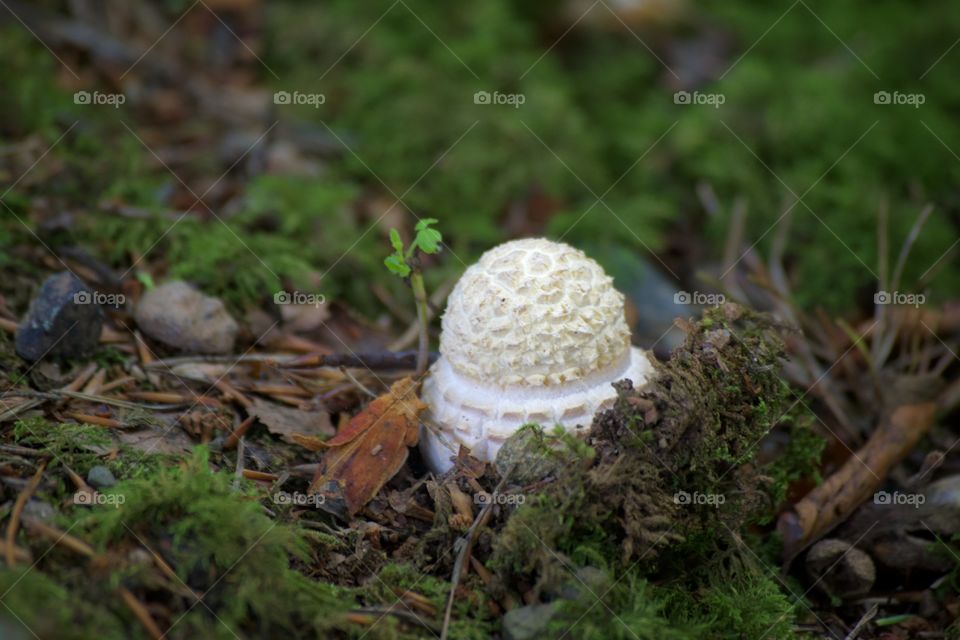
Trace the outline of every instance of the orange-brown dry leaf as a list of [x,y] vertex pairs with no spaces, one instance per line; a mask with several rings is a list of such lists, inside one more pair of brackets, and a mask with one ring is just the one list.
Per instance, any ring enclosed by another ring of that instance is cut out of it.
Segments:
[[311,438],[296,436],[296,441],[310,450],[326,449],[320,468],[310,487],[311,493],[320,492],[334,483],[338,486],[352,516],[377,494],[384,484],[396,474],[407,459],[409,447],[417,445],[419,433],[419,415],[426,407],[416,395],[417,384],[408,376],[394,383],[388,393],[375,399],[332,438],[322,442]]

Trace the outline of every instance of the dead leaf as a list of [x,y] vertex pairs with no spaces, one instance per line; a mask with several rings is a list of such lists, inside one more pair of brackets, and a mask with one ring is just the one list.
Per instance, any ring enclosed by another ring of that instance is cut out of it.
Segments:
[[316,438],[320,436],[330,436],[334,434],[335,430],[330,420],[329,413],[325,411],[307,411],[281,405],[260,399],[254,399],[254,405],[249,412],[262,422],[272,434],[281,436],[283,440],[292,443],[299,444],[297,437]]
[[293,438],[296,442],[308,448],[318,447],[327,450],[309,491],[325,494],[336,488],[335,494],[345,500],[349,514],[353,515],[378,493],[385,483],[397,473],[407,459],[409,447],[417,445],[419,434],[419,415],[426,407],[416,395],[417,383],[408,377],[395,382],[388,393],[379,397],[372,402],[333,437],[325,442],[298,435]]

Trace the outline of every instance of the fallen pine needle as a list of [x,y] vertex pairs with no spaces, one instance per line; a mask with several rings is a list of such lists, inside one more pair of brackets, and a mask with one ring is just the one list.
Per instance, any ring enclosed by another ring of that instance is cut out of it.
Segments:
[[115,419],[92,415],[75,412],[70,412],[65,415],[79,422],[107,427],[110,428],[123,428],[124,424],[120,421]]
[[226,397],[235,399],[241,406],[247,409],[251,409],[254,405],[252,401],[245,395],[231,385],[230,383],[223,379],[219,379],[213,385],[222,392]]
[[70,392],[78,392],[96,372],[99,366],[95,363],[90,363],[73,381],[62,389],[63,391]]
[[86,557],[93,557],[95,553],[94,549],[84,541],[61,530],[45,523],[38,519],[27,517],[23,519],[25,528],[46,538],[52,541],[57,545],[62,546]]
[[103,394],[136,381],[136,379],[132,376],[125,376],[116,379],[106,384],[100,389],[100,393]]
[[139,331],[134,330],[133,334],[137,350],[138,356],[142,364],[147,365],[154,361],[155,359],[149,349],[142,337]]
[[146,608],[131,592],[124,587],[120,587],[117,591],[126,606],[135,616],[147,632],[149,636],[155,640],[161,640],[164,635]]
[[252,425],[255,420],[255,416],[249,416],[238,425],[225,440],[223,445],[223,449],[226,450],[232,449],[236,447],[241,437],[243,437]]
[[97,394],[103,386],[107,371],[100,367],[83,388],[82,393],[92,395]]
[[16,559],[15,546],[14,542],[20,519],[24,507],[40,483],[42,476],[46,466],[46,460],[40,464],[36,472],[24,489],[18,496],[12,509],[10,521],[7,528],[6,539],[5,557],[7,566],[11,567],[15,566]]
[[280,477],[275,474],[247,469],[243,469],[242,474],[244,478],[255,480],[274,482]]
[[306,397],[311,397],[313,394],[309,391],[299,386],[295,385],[261,384],[254,384],[248,389],[250,392],[268,395],[280,395]]
[[182,404],[191,402],[191,398],[185,395],[172,392],[138,391],[131,391],[126,393],[127,397],[137,400],[142,400],[147,402],[169,404]]

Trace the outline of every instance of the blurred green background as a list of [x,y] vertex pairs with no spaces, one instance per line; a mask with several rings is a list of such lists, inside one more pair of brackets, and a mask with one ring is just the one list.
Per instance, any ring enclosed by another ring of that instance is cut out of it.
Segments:
[[[185,11],[205,16],[179,25],[191,32],[174,51],[159,45],[144,55],[152,64],[174,55],[173,71],[163,75],[144,62],[72,78],[35,35],[7,15],[0,40],[0,135],[7,150],[3,180],[10,186],[24,167],[10,160],[26,138],[46,148],[77,122],[38,168],[58,163],[45,180],[37,169],[3,196],[1,258],[4,269],[29,268],[11,248],[34,242],[33,231],[52,247],[78,244],[122,271],[143,254],[139,268],[188,278],[236,306],[256,305],[284,284],[311,286],[370,315],[379,309],[368,283],[397,288],[382,268],[388,226],[411,227],[416,216],[438,218],[451,252],[427,274],[432,286],[450,278],[488,247],[513,235],[543,234],[586,247],[603,263],[622,248],[632,252],[681,288],[690,288],[700,270],[717,270],[735,199],[742,199],[747,211],[745,241],[766,255],[778,224],[790,224],[784,263],[801,306],[842,312],[870,307],[879,272],[878,215],[885,209],[894,257],[925,204],[935,206],[910,259],[902,289],[925,292],[935,301],[957,291],[959,271],[951,247],[957,242],[960,137],[957,133],[960,13],[947,2],[705,2],[681,6],[669,2],[571,3],[492,0],[467,5],[426,1],[217,2],[198,7],[185,0],[151,5],[164,29]],[[180,114],[158,116],[151,88],[186,92],[197,73],[230,105],[238,92],[323,94],[323,105],[270,105],[252,129],[280,136],[311,161],[310,170],[242,166],[230,174],[232,191],[207,209],[198,206],[169,228],[186,207],[173,202],[179,181],[153,156],[156,142],[187,148],[189,159],[170,167],[189,184],[207,184],[231,167],[233,156],[217,155],[232,126],[189,103]],[[121,91],[130,98],[117,109],[75,104],[71,94],[77,88]],[[232,34],[245,44],[245,60],[216,68],[209,63]],[[522,105],[474,103],[477,91],[524,96]],[[876,104],[877,91],[896,97],[921,95],[922,104]],[[65,2],[34,3],[47,16],[70,16]],[[68,67],[81,67],[94,55],[75,51],[63,59]],[[699,99],[723,104],[678,104],[674,93],[682,90]],[[150,32],[128,40],[138,56],[153,39]],[[74,212],[70,225],[47,224],[56,210]],[[113,35],[123,41],[136,25],[116,26]],[[714,194],[718,207],[709,212],[702,194]],[[117,215],[117,206],[136,208],[137,216]]]

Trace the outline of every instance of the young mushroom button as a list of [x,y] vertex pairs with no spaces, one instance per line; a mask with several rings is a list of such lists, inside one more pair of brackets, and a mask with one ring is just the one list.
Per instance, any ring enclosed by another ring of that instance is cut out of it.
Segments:
[[626,322],[623,295],[613,288],[612,280],[594,260],[569,245],[542,239],[522,239],[505,243],[486,252],[477,263],[468,268],[451,293],[442,322],[440,356],[423,385],[422,398],[429,408],[425,418],[432,428],[423,429],[420,446],[428,464],[436,473],[448,470],[461,444],[480,460],[492,461],[503,442],[524,424],[537,423],[548,429],[557,424],[578,433],[588,428],[596,411],[611,406],[617,394],[610,383],[627,378],[640,387],[653,375],[653,367],[644,352],[630,345],[630,332]]

